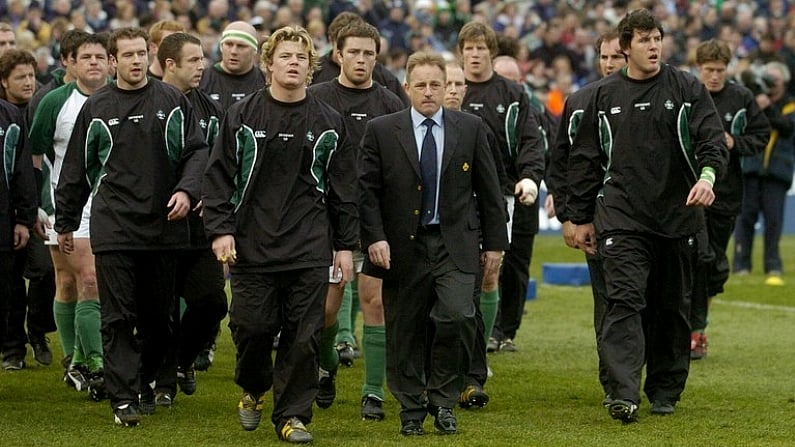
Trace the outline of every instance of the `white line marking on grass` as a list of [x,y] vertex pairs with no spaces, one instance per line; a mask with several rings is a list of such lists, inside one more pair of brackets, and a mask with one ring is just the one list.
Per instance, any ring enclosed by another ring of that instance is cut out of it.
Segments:
[[713,302],[732,306],[737,307],[753,309],[759,310],[763,310],[780,311],[790,313],[795,313],[795,307],[787,306],[773,305],[756,303],[752,302],[738,301],[729,301],[715,298]]

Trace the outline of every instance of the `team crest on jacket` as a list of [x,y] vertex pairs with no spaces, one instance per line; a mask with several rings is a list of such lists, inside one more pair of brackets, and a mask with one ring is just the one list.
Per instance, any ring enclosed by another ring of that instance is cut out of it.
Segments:
[[157,118],[161,120],[164,120],[166,116],[165,117],[165,113],[161,110],[158,110],[156,113]]
[[260,138],[266,138],[267,132],[264,130],[258,130],[254,131],[254,137],[259,139]]
[[3,137],[5,133],[5,130],[2,128],[0,128],[0,137]]
[[207,125],[207,123],[204,119],[200,119],[199,123],[201,128],[204,129],[206,129]]
[[674,108],[674,103],[669,99],[665,101],[664,106],[667,110],[673,110]]
[[311,142],[313,142],[315,138],[314,135],[311,130],[309,131],[308,131],[306,135],[306,139]]
[[501,104],[500,104],[496,107],[496,111],[501,114],[505,112],[505,107]]
[[724,120],[727,122],[731,122],[733,117],[731,114],[732,113],[727,112],[724,117]]

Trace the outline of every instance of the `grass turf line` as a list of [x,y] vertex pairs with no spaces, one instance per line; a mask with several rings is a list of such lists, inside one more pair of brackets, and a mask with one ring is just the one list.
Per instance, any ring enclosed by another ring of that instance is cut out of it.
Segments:
[[[539,236],[536,240],[532,276],[539,279],[538,299],[527,302],[525,319],[516,340],[520,352],[489,355],[495,375],[486,386],[493,399],[485,409],[477,411],[456,410],[461,434],[454,436],[434,436],[431,418],[425,421],[425,437],[406,439],[399,435],[398,405],[390,395],[385,404],[388,419],[379,423],[360,421],[359,410],[363,364],[359,359],[352,368],[341,368],[338,377],[338,399],[329,410],[316,409],[313,423],[308,426],[318,446],[461,446],[568,446],[615,445],[664,446],[793,446],[792,429],[795,425],[794,351],[791,337],[795,313],[773,306],[795,307],[795,262],[790,254],[795,252],[795,236],[785,236],[780,247],[785,260],[785,287],[766,287],[760,271],[744,277],[731,277],[723,295],[712,305],[709,328],[709,355],[705,360],[694,362],[687,388],[674,416],[651,417],[648,402],[641,404],[639,424],[625,426],[611,419],[599,404],[602,398],[597,379],[589,289],[546,285],[539,282],[542,262],[583,262],[582,253],[566,248],[559,236]],[[143,418],[141,426],[131,429],[114,426],[109,404],[92,402],[85,393],[78,393],[61,384],[60,351],[56,334],[50,334],[55,360],[50,367],[37,366],[29,352],[25,371],[0,372],[0,442],[4,446],[189,446],[280,445],[268,417],[273,404],[269,395],[260,429],[246,433],[237,423],[236,406],[241,392],[233,382],[234,350],[225,324],[214,364],[208,372],[198,373],[198,390],[194,396],[177,395],[174,407]],[[761,267],[761,256],[758,249],[753,264]],[[758,303],[761,309],[732,303]]]

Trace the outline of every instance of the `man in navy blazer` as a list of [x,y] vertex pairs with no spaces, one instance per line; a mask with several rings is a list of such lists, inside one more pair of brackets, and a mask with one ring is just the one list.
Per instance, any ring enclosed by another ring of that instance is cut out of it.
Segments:
[[442,433],[457,433],[457,421],[451,409],[457,402],[462,380],[467,371],[475,334],[475,310],[472,298],[478,269],[498,269],[507,240],[502,197],[494,161],[487,141],[485,124],[477,116],[442,108],[446,79],[445,60],[436,53],[416,52],[408,60],[405,88],[412,104],[407,110],[373,119],[367,125],[359,158],[361,198],[360,209],[362,247],[366,254],[364,272],[383,278],[383,301],[386,324],[387,381],[391,392],[401,404],[401,434],[421,435],[426,414],[434,415],[436,429]]

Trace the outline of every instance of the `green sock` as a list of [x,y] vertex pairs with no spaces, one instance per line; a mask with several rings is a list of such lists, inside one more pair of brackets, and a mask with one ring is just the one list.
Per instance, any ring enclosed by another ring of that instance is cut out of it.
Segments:
[[352,289],[351,283],[347,283],[345,287],[341,305],[337,315],[337,320],[339,327],[336,337],[336,344],[346,342],[352,345],[354,344],[351,322],[351,311]]
[[75,318],[75,302],[68,303],[53,301],[53,314],[62,348],[65,357],[73,355],[73,351],[75,343],[75,328],[74,324]]
[[336,371],[339,363],[339,357],[334,342],[339,326],[338,322],[336,322],[330,327],[324,328],[321,336],[319,348],[319,363],[321,368],[329,372]]
[[365,374],[365,380],[362,389],[362,396],[372,394],[383,400],[385,398],[383,386],[385,381],[385,350],[386,345],[385,330],[385,326],[371,326],[365,325],[363,328],[363,339],[362,344],[364,352]]
[[358,291],[358,282],[353,280],[351,291],[350,316],[350,324],[351,342],[354,346],[359,347],[356,341],[355,333],[356,329],[356,322],[358,314],[360,309]]
[[76,333],[74,348],[73,349],[72,360],[71,365],[85,365],[87,360],[83,352],[81,344],[79,340],[79,334]]
[[484,325],[484,343],[487,343],[490,336],[497,317],[498,307],[500,299],[498,289],[493,290],[495,291],[481,293],[480,302],[480,309],[483,317]]
[[75,327],[82,351],[87,361],[89,368],[93,371],[102,367],[102,359],[103,351],[101,331],[101,319],[100,304],[98,301],[90,300],[77,303],[75,313]]

